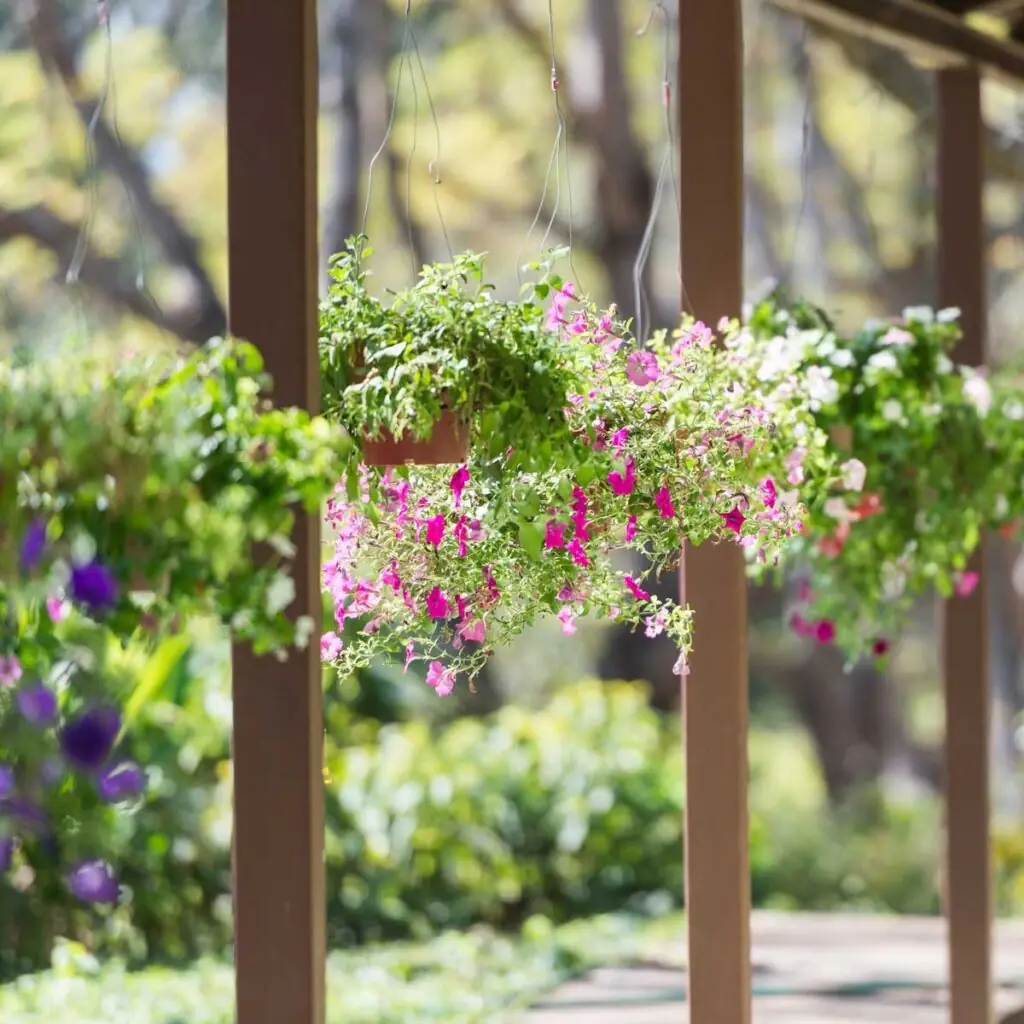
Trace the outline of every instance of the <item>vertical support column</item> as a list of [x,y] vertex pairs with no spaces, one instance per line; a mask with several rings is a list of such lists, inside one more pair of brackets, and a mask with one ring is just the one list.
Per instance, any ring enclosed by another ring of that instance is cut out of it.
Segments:
[[[737,544],[688,546],[684,555],[682,595],[695,610],[695,641],[690,674],[684,684],[684,720],[687,791],[686,814],[686,891],[688,914],[690,1020],[695,1024],[750,1024],[750,906],[747,799],[748,777],[747,750],[748,689],[746,584],[742,552]],[[713,327],[722,316],[739,316],[742,301],[744,180],[742,0],[680,0],[678,83],[682,273],[688,310]]]
[[[231,331],[259,346],[274,381],[276,402],[316,410],[319,405],[317,338],[317,147],[318,73],[315,0],[229,0],[227,7],[228,91],[228,186]],[[235,831],[235,951],[238,1024],[324,1024],[325,913],[323,844],[322,701],[320,670],[315,643],[282,663],[236,647],[233,660]],[[296,598],[292,611],[320,622],[318,518],[302,515],[296,524]]]
[[[987,587],[984,577],[984,543],[970,566],[983,576],[972,595],[945,603],[941,614],[942,658],[946,712],[946,907],[949,933],[950,1015],[951,1024],[987,1024],[992,1018],[991,983],[992,916],[989,823],[989,728],[990,706]],[[978,365],[985,363],[987,306],[983,203],[983,131],[980,75],[975,67],[956,67],[938,72],[938,184],[939,294],[941,305],[961,308],[963,337],[955,357],[963,364]]]

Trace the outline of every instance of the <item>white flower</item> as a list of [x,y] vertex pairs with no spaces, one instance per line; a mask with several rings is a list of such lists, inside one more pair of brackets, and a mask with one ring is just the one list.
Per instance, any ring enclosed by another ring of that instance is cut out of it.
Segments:
[[906,585],[906,574],[892,562],[884,562],[881,568],[883,593],[886,599],[892,601],[902,596]]
[[906,321],[911,321],[923,324],[931,324],[936,317],[933,311],[930,307],[920,306],[918,307],[907,307],[902,314],[902,318]]
[[881,411],[883,417],[886,421],[895,423],[900,422],[903,418],[903,408],[901,403],[895,399],[889,399],[883,403]]
[[866,366],[877,371],[895,371],[898,367],[898,361],[896,355],[892,352],[888,350],[881,350],[873,354],[867,361]]
[[839,348],[832,353],[830,359],[831,365],[841,368],[845,368],[854,364],[854,358],[853,354],[849,349]]
[[807,392],[811,409],[815,410],[824,405],[833,404],[838,401],[839,393],[839,386],[831,377],[831,369],[815,365],[808,368],[806,376]]
[[957,307],[949,307],[938,311],[936,315],[936,320],[940,323],[950,323],[958,320],[961,315],[961,310]]
[[936,369],[939,374],[949,374],[954,368],[954,363],[944,354],[940,354],[936,360]]
[[294,580],[283,572],[278,572],[268,586],[265,597],[265,610],[269,616],[275,616],[289,606],[295,600],[296,592]]
[[987,381],[980,375],[966,371],[963,387],[963,394],[966,401],[972,405],[981,417],[987,416],[991,408],[992,402],[992,391]]
[[1009,512],[1009,503],[1007,497],[1002,494],[996,496],[994,508],[996,517],[1001,519],[1006,517]]
[[314,622],[311,616],[305,615],[297,618],[295,624],[295,644],[298,649],[303,650],[308,646],[309,640],[314,630]]
[[865,484],[867,468],[863,462],[855,458],[846,461],[841,466],[843,486],[849,491],[860,492]]
[[1010,399],[1005,404],[1003,410],[1004,415],[1007,419],[1017,421],[1024,419],[1024,403],[1016,399]]
[[842,498],[838,497],[832,497],[827,500],[824,505],[824,510],[825,514],[840,522],[848,521],[850,518],[850,510]]

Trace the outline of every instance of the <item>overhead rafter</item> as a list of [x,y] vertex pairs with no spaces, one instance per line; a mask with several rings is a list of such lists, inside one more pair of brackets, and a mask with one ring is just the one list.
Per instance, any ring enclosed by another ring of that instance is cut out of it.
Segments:
[[1024,45],[977,31],[956,15],[917,0],[773,0],[776,6],[806,18],[906,52],[908,56],[937,67],[973,64],[1016,85],[1024,84]]

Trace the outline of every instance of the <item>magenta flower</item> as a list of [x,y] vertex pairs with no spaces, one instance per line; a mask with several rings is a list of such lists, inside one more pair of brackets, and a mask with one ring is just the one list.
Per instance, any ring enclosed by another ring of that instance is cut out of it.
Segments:
[[405,651],[404,672],[407,672],[409,666],[416,657],[415,646],[414,642],[409,642],[406,646]]
[[588,508],[586,494],[578,485],[574,485],[572,505],[573,509],[572,518],[574,525],[574,538],[579,541],[585,542],[590,540],[590,536],[587,522]]
[[746,518],[737,506],[728,512],[721,515],[725,527],[733,532],[738,536],[739,535],[746,520]]
[[564,535],[567,525],[556,520],[552,519],[547,522],[545,535],[544,546],[547,549],[557,549],[564,548],[566,544]]
[[624,472],[612,471],[608,474],[607,481],[613,492],[618,496],[629,496],[635,488],[635,464],[633,460],[627,457],[625,461]]
[[456,679],[455,671],[445,668],[440,661],[432,661],[428,667],[426,681],[429,686],[434,689],[439,697],[449,696],[454,691]]
[[392,560],[390,566],[381,571],[379,582],[381,586],[390,586],[396,595],[401,591],[402,583],[398,570],[397,560]]
[[829,644],[834,640],[836,633],[835,625],[831,620],[823,619],[816,624],[814,628],[814,635],[818,642],[822,644]]
[[46,600],[46,606],[47,612],[52,622],[57,623],[66,618],[70,610],[68,603],[58,596],[51,595]]
[[625,530],[625,539],[626,543],[632,542],[636,536],[638,528],[636,515],[631,515],[627,522]]
[[440,544],[444,536],[446,522],[443,514],[440,514],[428,520],[426,524],[426,539],[427,543],[432,544],[436,549]]
[[629,432],[629,428],[621,428],[613,434],[610,443],[613,448],[620,449],[627,443]]
[[630,575],[624,576],[624,585],[630,592],[635,599],[639,601],[647,600],[650,598],[650,594],[641,588],[636,580]]
[[320,646],[321,660],[328,663],[333,662],[341,655],[343,648],[343,641],[339,635],[333,631],[328,631],[321,636]]
[[427,596],[426,601],[427,611],[430,618],[437,620],[443,620],[449,618],[451,610],[448,600],[438,586],[434,586]]
[[675,517],[676,511],[669,490],[666,486],[662,486],[655,496],[655,503],[661,518],[671,519]]
[[79,862],[71,871],[68,877],[68,885],[73,894],[80,900],[87,903],[102,904],[112,904],[117,902],[119,894],[119,884],[110,863],[100,860]]
[[764,479],[759,486],[759,493],[764,504],[767,509],[774,509],[777,501],[777,491],[773,480],[769,477]]
[[979,581],[979,573],[972,571],[958,573],[954,581],[954,587],[956,595],[960,597],[968,597],[973,593]]
[[890,644],[888,640],[884,638],[880,638],[875,640],[872,646],[872,653],[874,657],[879,659],[885,657],[888,653],[890,648]]
[[463,465],[458,467],[452,476],[449,485],[453,495],[455,508],[460,507],[463,492],[470,479],[470,474],[467,466]]
[[469,534],[469,528],[467,518],[464,514],[459,519],[453,529],[453,535],[457,543],[457,553],[459,558],[465,558],[468,550],[467,545]]
[[489,564],[483,567],[482,572],[488,592],[488,603],[494,603],[501,599],[501,591],[493,574],[492,568]]
[[638,350],[633,352],[628,356],[626,364],[626,373],[629,380],[637,386],[645,386],[657,380],[661,374],[657,360],[654,354],[643,350]]
[[810,622],[800,613],[794,613],[790,619],[790,628],[799,636],[805,638],[809,638],[815,635],[815,628],[814,624]]
[[589,568],[590,561],[579,539],[575,537],[568,546],[567,550],[575,563],[583,568]]
[[556,290],[553,295],[546,321],[546,327],[550,330],[557,331],[566,321],[566,313],[569,302],[575,298],[575,289],[572,282],[566,282],[560,289]]

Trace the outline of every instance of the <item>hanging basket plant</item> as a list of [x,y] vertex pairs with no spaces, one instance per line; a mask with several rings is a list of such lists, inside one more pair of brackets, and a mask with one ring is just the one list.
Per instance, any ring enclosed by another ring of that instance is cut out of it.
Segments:
[[111,808],[137,803],[146,787],[146,767],[133,761],[126,725],[152,692],[128,698],[123,681],[109,671],[110,652],[130,642],[152,648],[159,660],[182,654],[181,625],[192,616],[213,617],[258,651],[284,655],[289,646],[308,644],[313,621],[287,615],[294,598],[291,532],[297,507],[315,513],[331,492],[351,445],[342,430],[297,410],[270,407],[259,353],[249,345],[217,340],[186,359],[138,357],[115,363],[79,354],[15,364],[0,360],[0,810],[0,875],[20,861],[49,884],[63,879],[73,894],[88,902],[116,903],[118,882],[102,853],[112,830]]
[[540,277],[521,301],[500,302],[486,281],[484,257],[471,254],[458,255],[452,263],[426,266],[415,285],[383,302],[368,290],[370,248],[358,237],[332,263],[332,284],[320,307],[320,356],[324,414],[342,423],[361,446],[364,464],[375,466],[462,464],[470,447],[494,457],[510,446],[531,451],[545,438],[564,441],[568,437],[567,395],[579,390],[583,370],[578,351],[548,329],[542,299],[563,287],[550,262],[535,268]]
[[[567,634],[585,614],[671,637],[681,650],[677,670],[684,673],[691,626],[689,610],[651,594],[650,578],[676,566],[683,542],[737,541],[768,564],[799,529],[803,510],[795,494],[780,497],[768,469],[780,464],[792,431],[815,437],[810,417],[787,408],[785,422],[771,420],[731,354],[716,346],[710,329],[693,321],[641,347],[617,319],[578,300],[573,286],[548,276],[512,305],[460,294],[465,270],[428,268],[422,292],[390,314],[365,298],[350,263],[342,263],[347,299],[337,295],[325,305],[324,337],[338,335],[326,355],[343,351],[345,332],[363,339],[374,332],[358,316],[381,326],[389,367],[333,395],[333,406],[355,426],[363,416],[372,428],[426,430],[439,414],[436,396],[411,367],[425,367],[448,395],[469,396],[470,448],[464,464],[353,470],[330,503],[327,518],[334,535],[334,554],[324,567],[324,585],[334,601],[337,626],[322,638],[322,656],[345,674],[384,656],[428,663],[427,681],[441,696],[452,692],[460,671],[472,678],[496,648],[509,643],[543,615],[556,616]],[[394,326],[414,303],[419,333]],[[643,569],[622,569],[622,552],[643,558]],[[470,353],[490,346],[494,354],[474,363]],[[463,257],[454,266],[480,268],[478,257]],[[505,350],[522,353],[504,370]],[[499,341],[487,340],[488,324],[497,325]],[[454,355],[443,347],[453,335],[457,340]],[[812,442],[823,452],[824,435]]]
[[809,474],[799,445],[786,458],[788,481],[804,488],[810,507],[803,536],[786,550],[785,570],[801,577],[799,602],[790,619],[797,633],[840,645],[851,660],[867,653],[884,658],[916,600],[933,588],[946,597],[969,595],[978,581],[968,564],[985,531],[1016,532],[1024,507],[1024,394],[1015,376],[955,366],[950,355],[960,335],[957,310],[908,309],[897,319],[873,322],[852,337],[842,338],[824,312],[805,304],[787,305],[777,295],[757,306],[728,342],[765,389],[768,406],[808,406],[817,427],[828,434],[830,460],[839,473],[808,486]]

